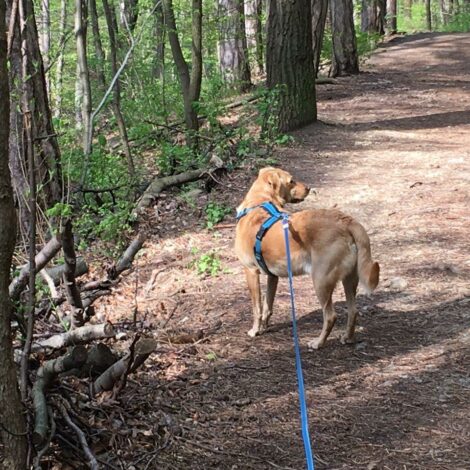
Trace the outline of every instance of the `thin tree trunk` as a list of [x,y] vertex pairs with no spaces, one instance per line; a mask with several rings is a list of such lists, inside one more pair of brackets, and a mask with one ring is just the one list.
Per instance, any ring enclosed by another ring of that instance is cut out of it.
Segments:
[[[31,138],[35,145],[35,176],[37,183],[42,189],[38,197],[38,203],[42,210],[39,214],[62,199],[62,183],[60,161],[60,153],[55,132],[53,127],[42,58],[39,48],[38,32],[36,26],[33,4],[31,0],[23,0],[23,9],[26,20],[24,30],[28,47],[27,66],[23,68],[21,50],[20,31],[18,23],[12,30],[11,39],[10,72],[10,86],[15,97],[22,95],[22,85],[26,87],[30,101],[31,117]],[[21,233],[27,232],[29,225],[28,212],[26,199],[29,189],[27,178],[29,171],[27,156],[23,115],[18,110],[17,102],[12,101],[10,115],[11,128],[10,137],[10,162],[21,222]],[[14,0],[7,0],[7,7],[11,11]]]
[[353,4],[352,0],[331,0],[330,3],[332,34],[333,49],[332,66],[329,75],[333,77],[359,73],[359,69],[353,13]]
[[[190,75],[189,68],[184,58],[178,37],[172,0],[163,0],[163,6],[165,22],[168,29],[168,36],[172,53],[178,73],[181,88],[183,97],[185,121],[187,128],[193,133],[197,133],[199,126],[197,114],[193,104],[199,100],[201,86],[202,70],[202,0],[192,0],[192,66]],[[188,140],[191,146],[197,146],[197,140],[194,135],[188,135]]]
[[51,36],[50,11],[50,7],[49,0],[41,0],[40,29],[39,27],[40,45],[40,49],[43,59],[44,67],[47,69],[49,65],[49,59]]
[[7,69],[7,56],[5,4],[2,0],[0,4],[0,218],[1,222],[0,228],[0,387],[0,439],[3,449],[2,463],[5,469],[22,470],[27,467],[27,447],[25,415],[19,392],[16,369],[13,359],[11,326],[11,305],[8,290],[11,263],[16,239],[16,218],[9,166],[9,126],[10,118],[9,75]]
[[311,0],[312,18],[312,45],[314,60],[314,65],[315,77],[317,77],[319,68],[322,47],[328,7],[328,0]]
[[362,0],[361,5],[361,32],[373,33],[376,32],[377,16],[377,0]]
[[[120,100],[120,81],[119,77],[115,82],[113,89],[113,100],[112,105],[113,113],[116,119],[122,144],[127,161],[128,167],[128,173],[131,178],[135,178],[135,169],[128,138],[126,125],[121,111]],[[117,24],[115,14],[111,9],[108,0],[103,0],[103,6],[107,24],[110,43],[110,52],[111,72],[113,77],[117,75],[118,70],[117,59]]]
[[425,0],[426,16],[426,25],[428,30],[431,31],[432,31],[431,9],[431,0]]
[[138,16],[138,0],[119,0],[120,20],[122,29],[127,31],[128,27],[131,33],[134,31],[137,22]]
[[388,3],[387,3],[389,11],[388,22],[388,30],[389,34],[395,34],[397,31],[397,0],[388,0]]
[[280,131],[287,131],[295,129],[310,123],[316,120],[316,105],[311,23],[311,0],[300,0],[293,2],[286,2],[282,0],[271,0],[269,8],[267,43],[267,86],[271,89],[281,88],[279,107],[277,112]]
[[159,4],[156,7],[154,14],[154,35],[155,41],[153,71],[154,77],[159,79],[163,78],[164,64],[165,38],[165,30],[164,25],[163,10],[162,5],[160,0],[156,0],[154,1]]
[[106,83],[104,71],[104,67],[105,57],[102,44],[99,26],[97,8],[96,4],[96,0],[88,0],[89,17],[92,29],[93,37],[93,41],[96,59],[96,73],[98,78],[98,82],[104,91],[106,87]]
[[[56,68],[55,87],[55,108],[53,114],[55,118],[60,118],[61,114],[62,102],[63,69],[64,67],[64,50],[62,47],[58,55]],[[66,19],[67,17],[67,0],[61,0],[61,8],[59,30],[59,40],[60,44],[65,44]]]
[[404,17],[410,19],[412,18],[412,0],[404,0],[404,4],[403,9]]
[[83,0],[75,0],[75,30],[79,76],[80,85],[83,95],[81,107],[82,134],[83,150],[85,155],[90,155],[92,148],[92,141],[90,119],[91,119],[92,105],[91,89],[89,72],[87,55],[86,42],[87,33],[86,24],[87,20],[86,7]]

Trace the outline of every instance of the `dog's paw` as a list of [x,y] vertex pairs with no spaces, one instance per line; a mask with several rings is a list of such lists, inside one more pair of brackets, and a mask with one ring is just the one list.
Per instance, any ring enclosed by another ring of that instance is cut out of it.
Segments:
[[252,338],[256,337],[260,332],[259,329],[251,328],[253,329],[251,329],[247,332],[248,336],[250,336]]
[[345,334],[342,335],[340,339],[341,344],[345,345],[350,344],[354,344],[355,342],[354,337],[351,337],[345,333]]
[[316,350],[322,348],[324,343],[320,341],[321,340],[317,338],[317,339],[312,340],[307,343],[308,348]]

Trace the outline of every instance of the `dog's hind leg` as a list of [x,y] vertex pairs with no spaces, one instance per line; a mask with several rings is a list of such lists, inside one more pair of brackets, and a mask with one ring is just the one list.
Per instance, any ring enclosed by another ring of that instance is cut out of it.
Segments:
[[357,270],[355,268],[354,271],[350,274],[342,281],[346,297],[347,306],[348,312],[348,317],[346,331],[341,338],[341,343],[346,344],[350,344],[354,342],[354,334],[357,315],[356,300],[356,295],[359,278],[358,280]]
[[249,290],[252,302],[253,318],[253,324],[252,328],[248,332],[249,337],[254,337],[261,332],[261,324],[262,312],[261,305],[262,303],[260,285],[260,278],[259,271],[245,268],[245,272]]
[[273,307],[274,299],[276,294],[278,283],[278,277],[276,276],[268,275],[267,282],[267,286],[266,295],[264,299],[263,306],[261,324],[261,329],[260,333],[266,330],[271,316],[273,312]]
[[334,310],[332,299],[332,294],[336,283],[329,282],[321,276],[314,276],[314,284],[317,295],[323,311],[323,323],[322,330],[318,338],[312,340],[308,343],[308,347],[314,349],[318,349],[324,346],[325,342],[335,323],[337,315]]

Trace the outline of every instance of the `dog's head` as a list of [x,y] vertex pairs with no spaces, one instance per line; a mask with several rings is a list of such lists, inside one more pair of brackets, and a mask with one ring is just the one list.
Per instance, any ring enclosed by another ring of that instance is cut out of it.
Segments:
[[265,191],[271,194],[274,201],[282,206],[286,203],[295,203],[303,201],[309,193],[309,189],[305,184],[295,181],[291,174],[283,170],[271,167],[267,167],[259,170],[258,180],[264,187]]

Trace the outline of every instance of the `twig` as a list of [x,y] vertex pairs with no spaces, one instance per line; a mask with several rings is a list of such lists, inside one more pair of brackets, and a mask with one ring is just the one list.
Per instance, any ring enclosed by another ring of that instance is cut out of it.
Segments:
[[78,438],[80,442],[83,451],[88,459],[91,470],[99,470],[99,466],[95,456],[91,451],[86,439],[84,432],[73,422],[64,405],[60,403],[57,404],[60,409],[62,415],[70,428],[74,431]]
[[136,334],[130,346],[129,353],[129,360],[125,372],[123,373],[118,385],[113,391],[112,400],[116,400],[119,394],[125,386],[127,381],[127,377],[130,372],[135,356],[135,346],[137,342],[140,338],[140,334]]

